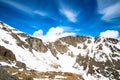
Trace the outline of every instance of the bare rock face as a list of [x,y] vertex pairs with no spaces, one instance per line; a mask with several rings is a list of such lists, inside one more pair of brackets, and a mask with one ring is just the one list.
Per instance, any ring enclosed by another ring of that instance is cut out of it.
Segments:
[[69,36],[65,37],[59,39],[61,40],[63,40],[61,41],[68,43],[66,44],[73,45],[75,48],[77,46],[77,42],[75,41],[75,37],[73,36]]
[[16,60],[16,58],[14,54],[13,55],[12,51],[9,50],[2,46],[0,46],[0,56],[6,59],[12,60],[12,61]]
[[19,80],[19,79],[12,75],[8,73],[1,67],[0,68],[0,80]]
[[[83,36],[69,36],[61,38],[60,39],[60,40],[66,43],[75,47],[77,46],[77,43],[83,43],[87,40],[91,39],[91,37]],[[90,41],[89,42],[90,44]]]
[[95,37],[94,43],[97,43],[101,41],[101,38],[99,37]]
[[111,38],[107,38],[107,41],[111,43],[116,44],[120,41],[119,40]]
[[56,57],[57,53],[57,51],[55,47],[54,48],[54,43],[49,43],[48,47],[50,50],[52,54],[52,55]]
[[61,40],[57,40],[54,42],[52,42],[47,45],[48,49],[50,49],[50,50],[52,54],[52,55],[56,57],[56,56],[58,53],[58,52],[62,54],[66,53],[68,49],[68,47],[65,43],[64,45]]
[[66,53],[68,49],[68,46],[64,44],[61,44],[63,43],[59,40],[58,39],[55,43],[54,41],[54,45],[57,51],[61,53]]
[[16,65],[18,68],[22,68],[26,69],[26,64],[19,61],[16,61]]
[[47,50],[47,48],[44,44],[41,39],[36,38],[32,37],[27,38],[26,40],[30,46],[31,47],[35,50],[41,52],[45,53]]
[[[21,48],[25,48],[23,47],[28,48],[29,48],[30,52],[31,50],[30,51],[31,47],[20,39],[17,34],[11,33],[11,35],[15,40],[16,38],[17,45],[21,47]],[[26,35],[21,33],[21,35],[20,34],[18,35],[22,36],[20,35],[24,36]]]
[[30,36],[24,33],[17,33],[17,35],[20,35],[22,37],[28,37]]

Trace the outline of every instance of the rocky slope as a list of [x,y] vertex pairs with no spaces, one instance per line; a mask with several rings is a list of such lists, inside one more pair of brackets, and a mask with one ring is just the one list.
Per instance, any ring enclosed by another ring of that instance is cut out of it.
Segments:
[[1,67],[0,68],[0,80],[19,80],[19,79],[12,75],[8,73]]
[[47,79],[52,80],[114,80],[119,80],[120,78],[120,41],[116,39],[99,37],[93,38],[94,37],[80,36],[68,36],[60,38],[53,42],[43,42],[41,39],[35,38],[15,29],[9,26],[2,22],[0,22],[0,63],[4,70],[20,79],[25,80],[43,80]]

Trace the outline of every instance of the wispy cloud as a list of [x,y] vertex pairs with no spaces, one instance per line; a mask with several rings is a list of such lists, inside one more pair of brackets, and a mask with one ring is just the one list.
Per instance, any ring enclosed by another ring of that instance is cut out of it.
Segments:
[[71,10],[66,9],[62,8],[64,9],[60,9],[60,11],[68,20],[72,22],[76,22],[77,20],[78,13],[75,12]]
[[116,17],[120,17],[120,3],[117,3],[113,5],[108,7],[103,10],[103,15],[104,13],[103,19],[108,20],[109,20]]
[[46,16],[46,13],[43,12],[39,10],[35,10],[34,13],[39,15],[42,16]]
[[[107,0],[106,2],[108,3],[104,3],[105,1],[101,2],[103,1],[98,0],[98,5],[99,3],[98,7],[99,5],[99,11],[102,15],[103,13],[103,15],[102,19],[108,21],[109,21],[114,18],[119,17],[120,17],[120,0]],[[115,1],[116,1],[116,2],[115,3]],[[112,2],[113,2],[113,3],[112,4]]]
[[32,9],[28,7],[18,3],[14,1],[8,0],[2,0],[0,1],[11,6],[22,11],[26,12],[27,13],[31,13],[32,11]]
[[21,4],[17,2],[8,0],[1,0],[2,2],[11,6],[14,8],[15,8],[21,11],[31,15],[36,14],[40,15],[41,16],[46,16],[47,14],[39,10],[34,10],[33,8],[26,5]]

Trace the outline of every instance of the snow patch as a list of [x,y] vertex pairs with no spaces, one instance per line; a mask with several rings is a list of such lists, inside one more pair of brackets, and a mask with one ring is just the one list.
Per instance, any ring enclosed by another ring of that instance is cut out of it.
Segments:
[[61,66],[61,71],[64,72],[68,72],[77,73],[77,70],[73,68],[74,63],[75,65],[76,58],[74,57],[72,57],[65,55],[58,54],[57,57],[58,55],[59,59],[58,61]]

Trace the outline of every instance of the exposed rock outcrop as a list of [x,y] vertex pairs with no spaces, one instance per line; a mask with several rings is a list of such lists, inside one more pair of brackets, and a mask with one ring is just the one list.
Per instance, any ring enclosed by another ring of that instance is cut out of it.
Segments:
[[[92,58],[88,57],[89,56],[84,57],[80,55],[78,55],[76,60],[76,64],[82,65],[84,70],[88,71],[87,72],[87,74],[89,74],[99,76],[99,74],[101,74],[106,77],[109,77],[110,80],[114,79],[119,80],[120,79],[119,75],[120,76],[119,72],[120,68],[119,66],[120,66],[119,62],[120,64],[120,60],[117,61],[113,60],[112,62],[109,60],[105,61],[107,62],[100,61],[102,62],[99,62]],[[77,66],[73,66],[76,68],[77,68]]]
[[[67,36],[59,39],[66,43],[70,45],[74,45],[72,46],[77,47],[77,43],[83,43],[88,40],[92,38],[91,37],[83,36]],[[89,42],[90,42],[90,41],[89,40]]]
[[9,50],[2,46],[0,46],[0,56],[6,59],[12,60],[12,61],[16,60],[16,58],[12,51]]
[[26,69],[26,64],[19,61],[16,61],[16,65],[15,66],[19,67],[17,68],[22,68]]
[[27,38],[26,40],[30,46],[31,47],[35,50],[41,52],[45,53],[47,50],[47,48],[44,44],[41,39],[36,38],[32,37]]
[[7,70],[6,72],[1,66],[0,68],[0,80],[19,80],[19,79],[12,75],[8,73],[7,74]]
[[48,47],[50,50],[52,54],[52,55],[56,57],[57,53],[57,51],[55,47],[54,48],[54,43],[49,43]]
[[54,45],[57,51],[61,53],[66,53],[68,49],[68,46],[64,44],[61,44],[63,43],[59,40],[58,40],[54,42]]
[[48,72],[38,72],[34,70],[24,70],[20,71],[16,68],[6,68],[5,70],[12,74],[13,72],[14,76],[18,77],[22,80],[34,80],[34,78],[40,80],[47,80],[45,79],[50,80],[84,80],[83,77],[78,74],[66,72],[56,72],[52,71]]

